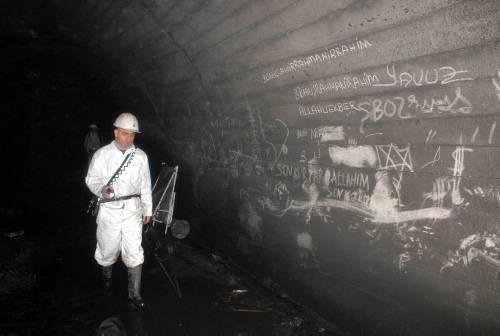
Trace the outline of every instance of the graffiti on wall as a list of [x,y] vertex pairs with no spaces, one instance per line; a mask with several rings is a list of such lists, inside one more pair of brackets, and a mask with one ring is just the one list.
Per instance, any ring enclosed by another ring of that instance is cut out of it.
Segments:
[[439,95],[432,93],[425,95],[420,93],[382,98],[370,98],[363,100],[344,102],[332,104],[326,104],[298,105],[299,116],[304,118],[334,113],[338,114],[355,115],[359,115],[360,125],[360,133],[365,133],[365,125],[368,123],[378,123],[387,120],[404,120],[436,116],[450,116],[469,115],[473,112],[472,104],[463,92],[462,87],[455,87],[452,94],[447,93]]
[[414,86],[435,85],[433,84],[445,85],[456,82],[473,80],[473,78],[466,75],[469,71],[465,70],[458,70],[453,67],[448,65],[437,68],[427,69],[421,68],[415,71],[403,71],[397,68],[396,64],[391,64],[386,67],[387,82],[374,83],[373,86],[386,87],[399,87],[406,88]]
[[497,76],[492,78],[492,83],[495,89],[495,91],[498,101],[500,101],[500,70],[497,70]]
[[372,43],[365,39],[360,40],[356,38],[352,43],[337,45],[320,52],[293,59],[289,62],[278,68],[275,68],[262,74],[262,78],[264,83],[274,79],[276,79],[286,74],[297,72],[316,65],[321,65],[327,62],[331,62],[336,59],[341,57],[345,57],[357,51],[366,49],[372,46]]
[[[265,244],[270,237],[266,230],[286,230],[288,226],[294,232],[289,242],[297,248],[298,262],[303,267],[322,267],[317,258],[318,242],[312,228],[320,223],[334,227],[340,232],[360,234],[375,249],[385,235],[389,235],[395,247],[394,266],[404,274],[413,263],[432,260],[441,272],[460,267],[467,268],[472,262],[483,261],[494,266],[500,264],[496,249],[498,239],[492,227],[476,233],[464,228],[453,242],[447,242],[447,252],[442,249],[443,228],[468,227],[473,221],[461,217],[465,210],[500,204],[499,187],[468,181],[465,177],[466,170],[474,166],[475,148],[461,143],[474,144],[480,140],[491,145],[495,139],[496,122],[474,126],[469,134],[458,131],[451,145],[443,145],[436,141],[441,131],[440,127],[421,128],[421,138],[403,143],[391,142],[383,132],[367,132],[367,124],[382,124],[386,122],[438,117],[459,118],[475,113],[474,102],[465,83],[474,80],[468,70],[456,66],[418,67],[411,71],[390,63],[383,74],[365,73],[360,77],[346,75],[341,79],[324,80],[294,86],[293,91],[299,118],[306,119],[322,115],[344,115],[350,118],[352,125],[330,122],[324,119],[320,122],[291,127],[284,118],[274,118],[265,114],[262,108],[248,100],[212,115],[187,154],[190,162],[197,162],[200,175],[215,169],[226,178],[218,197],[237,198],[235,211],[244,236],[258,244]],[[342,91],[354,91],[364,87],[388,88],[388,93],[371,97],[365,96],[328,103],[310,101]],[[427,86],[440,88],[415,90],[404,94],[393,94],[396,89],[418,88]],[[491,79],[496,96],[499,91],[499,76]],[[337,219],[339,214],[349,214],[344,224]],[[281,71],[279,75],[269,75],[268,81],[286,73]]]

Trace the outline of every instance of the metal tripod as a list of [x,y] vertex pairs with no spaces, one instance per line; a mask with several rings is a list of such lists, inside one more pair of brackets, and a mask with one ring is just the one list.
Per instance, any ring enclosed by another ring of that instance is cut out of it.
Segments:
[[[162,168],[152,188],[153,198],[153,213],[152,224],[145,230],[152,230],[152,235],[154,243],[154,250],[153,254],[155,259],[175,290],[180,299],[182,296],[177,275],[174,258],[174,242],[171,233],[171,228],[173,221],[173,214],[175,202],[175,188],[178,171],[178,166],[170,167],[162,163]],[[164,225],[165,227],[162,233],[158,230]],[[166,261],[169,267],[164,266]]]

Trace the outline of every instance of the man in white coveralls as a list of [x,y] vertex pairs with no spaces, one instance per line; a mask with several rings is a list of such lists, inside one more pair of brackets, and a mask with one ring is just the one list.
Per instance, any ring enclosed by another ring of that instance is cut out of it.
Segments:
[[98,264],[102,266],[104,285],[109,290],[111,286],[112,266],[117,260],[120,253],[122,260],[128,269],[128,297],[131,304],[140,309],[146,306],[140,292],[141,284],[142,265],[144,261],[144,252],[142,246],[142,225],[150,222],[152,214],[152,204],[151,181],[148,159],[146,153],[134,145],[134,139],[139,130],[138,119],[132,113],[121,113],[114,122],[114,141],[98,150],[91,160],[85,181],[88,187],[93,194],[99,197],[99,209],[97,217],[97,245],[95,253],[95,258]]

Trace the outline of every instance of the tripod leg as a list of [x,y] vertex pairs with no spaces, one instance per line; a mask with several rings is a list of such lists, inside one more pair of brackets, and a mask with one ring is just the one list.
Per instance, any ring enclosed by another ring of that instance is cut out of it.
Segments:
[[[170,283],[174,288],[179,298],[182,297],[176,271],[174,259],[174,254],[172,242],[168,237],[164,237],[164,241],[158,244],[159,248],[155,249],[154,255],[157,262]],[[168,255],[166,258],[162,252],[165,251],[164,247],[166,247]],[[164,261],[168,260],[168,267],[165,267]]]
[[174,248],[173,243],[174,242],[170,241],[168,246],[169,260],[169,267],[173,276],[173,280],[174,284],[173,284],[176,290],[178,296],[179,296],[180,299],[182,296],[179,283],[178,280],[174,257]]
[[[164,265],[160,258],[156,255],[155,256],[159,265],[168,279],[171,284],[174,288],[179,298],[182,298],[182,293],[181,295],[180,287],[178,283],[177,276],[172,277]],[[172,260],[168,263],[172,264]]]

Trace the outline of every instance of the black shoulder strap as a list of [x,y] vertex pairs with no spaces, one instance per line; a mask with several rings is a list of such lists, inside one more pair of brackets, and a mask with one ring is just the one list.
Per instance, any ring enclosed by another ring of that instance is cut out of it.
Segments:
[[113,180],[117,175],[128,159],[132,153],[129,153],[122,162],[118,168],[106,184],[107,185],[109,186]]

